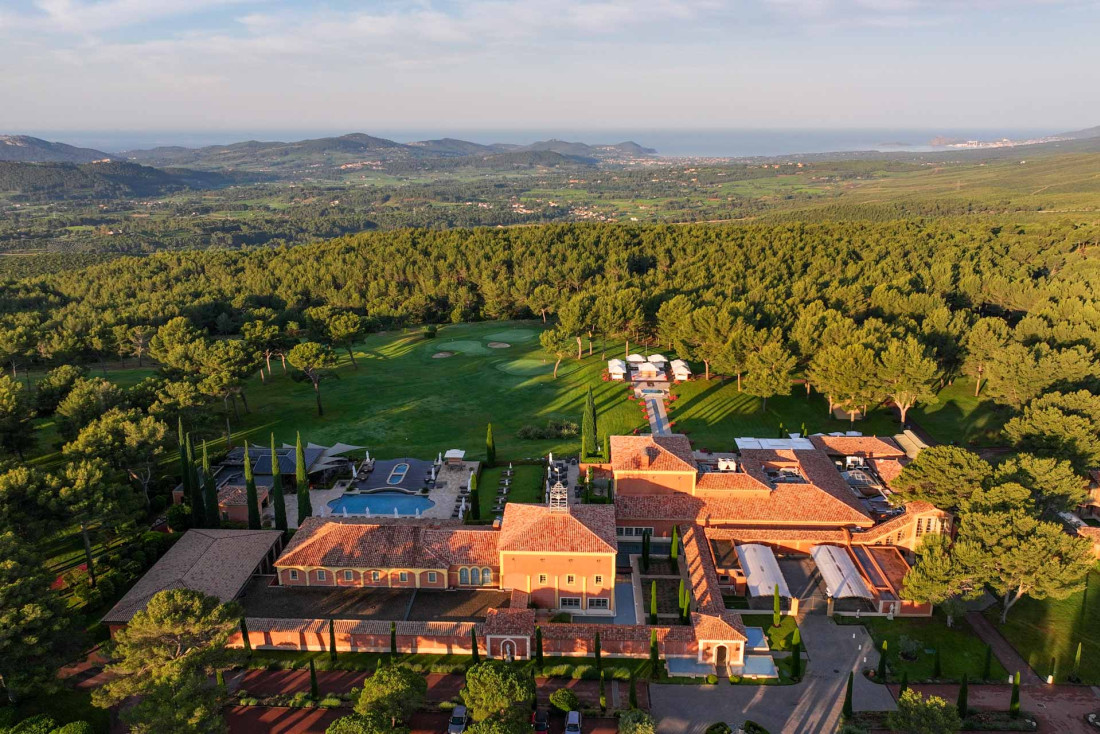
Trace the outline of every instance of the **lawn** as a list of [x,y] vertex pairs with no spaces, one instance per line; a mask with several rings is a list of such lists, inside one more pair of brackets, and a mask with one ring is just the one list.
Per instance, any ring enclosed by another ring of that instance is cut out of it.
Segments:
[[[871,635],[877,648],[881,648],[882,642],[886,640],[890,680],[896,682],[906,673],[910,682],[930,681],[934,668],[934,650],[939,649],[941,658],[941,675],[937,681],[959,681],[965,672],[971,682],[981,681],[986,653],[986,645],[976,636],[966,619],[956,619],[952,628],[947,627],[945,617],[937,610],[932,618],[897,618],[891,621],[883,617],[869,618],[837,617],[839,624],[863,624]],[[920,649],[914,661],[903,660],[899,655],[899,641],[903,635],[920,642]],[[994,656],[991,665],[991,680],[1005,680],[1008,674]]]
[[746,626],[763,628],[768,640],[769,646],[772,651],[790,651],[793,647],[793,638],[797,625],[794,616],[783,615],[779,626],[774,626],[772,614],[752,614],[742,613],[742,620]]
[[1004,439],[1001,433],[1001,428],[1010,415],[1007,409],[992,402],[974,396],[974,381],[967,379],[959,379],[939,392],[937,402],[926,406],[917,406],[910,413],[912,420],[940,443],[956,442],[962,445],[981,447],[1003,445]]
[[[529,465],[519,464],[514,466],[511,487],[507,496],[508,501],[527,503],[541,503],[544,473],[542,465]],[[482,519],[491,519],[494,515],[494,506],[501,476],[508,464],[482,470],[478,480],[478,493],[480,509]]]
[[1100,684],[1100,599],[1100,570],[1095,569],[1089,574],[1087,588],[1062,600],[1049,598],[1039,601],[1026,596],[1009,611],[1007,623],[1000,625],[1000,605],[992,607],[985,613],[989,620],[1042,677],[1050,672],[1050,658],[1057,658],[1057,678],[1063,680],[1072,673],[1078,643],[1082,645],[1080,676],[1084,683]]

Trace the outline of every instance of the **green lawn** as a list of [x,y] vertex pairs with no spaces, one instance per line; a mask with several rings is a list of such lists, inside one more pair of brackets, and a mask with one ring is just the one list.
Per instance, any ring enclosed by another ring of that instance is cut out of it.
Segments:
[[1094,570],[1089,574],[1087,588],[1062,600],[1052,599],[1036,600],[1026,597],[1017,603],[1009,612],[1006,624],[1000,625],[1000,605],[992,607],[986,612],[987,617],[1040,675],[1045,677],[1050,671],[1051,658],[1057,658],[1058,679],[1063,680],[1072,673],[1077,646],[1082,645],[1080,676],[1084,683],[1100,684],[1100,598],[1100,570]]
[[[931,680],[934,668],[934,653],[928,651],[939,649],[941,658],[941,681],[959,681],[965,672],[972,683],[981,680],[987,646],[979,639],[965,619],[956,619],[953,627],[947,628],[945,617],[937,610],[932,618],[898,618],[891,621],[883,617],[868,618],[837,617],[839,624],[864,624],[879,649],[885,639],[887,645],[890,680],[896,682],[907,672],[910,683]],[[904,660],[898,655],[900,638],[904,635],[919,640],[921,648],[913,662]],[[1007,673],[994,656],[991,667],[992,680],[1006,680]]]
[[909,413],[913,421],[939,442],[981,447],[1003,445],[1004,439],[1001,433],[1001,428],[1010,415],[1007,409],[992,402],[974,396],[974,381],[967,379],[959,379],[939,392],[938,402],[925,406],[918,406]]
[[[544,472],[541,465],[521,465],[513,466],[514,473],[507,501],[526,503],[541,503]],[[482,470],[478,483],[478,491],[481,519],[491,519],[494,515],[493,509],[502,472],[507,468],[507,464]]]
[[772,625],[773,618],[771,613],[763,614],[752,614],[742,613],[742,619],[746,626],[763,628],[768,640],[769,646],[772,651],[790,651],[793,647],[793,639],[794,633],[797,628],[797,624],[793,616],[785,615],[781,617],[780,626]]

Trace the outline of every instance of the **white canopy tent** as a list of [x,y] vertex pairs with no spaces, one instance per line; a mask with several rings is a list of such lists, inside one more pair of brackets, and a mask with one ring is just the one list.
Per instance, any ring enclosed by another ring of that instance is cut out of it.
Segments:
[[780,596],[790,598],[791,593],[771,548],[760,544],[740,544],[735,548],[741,567],[745,574],[748,594],[752,596],[770,596],[774,594],[774,589],[778,586]]
[[655,364],[662,365],[669,361],[661,354],[653,354],[648,357],[648,361]]
[[612,359],[608,361],[608,371],[610,376],[614,379],[622,379],[627,372],[627,367],[625,362],[619,359]]
[[639,354],[632,354],[627,357],[626,361],[632,364],[637,364],[646,363],[647,361],[645,357]]
[[874,596],[865,584],[854,563],[842,547],[828,545],[818,545],[811,548],[811,555],[825,582],[828,596],[835,599],[856,597],[874,601]]

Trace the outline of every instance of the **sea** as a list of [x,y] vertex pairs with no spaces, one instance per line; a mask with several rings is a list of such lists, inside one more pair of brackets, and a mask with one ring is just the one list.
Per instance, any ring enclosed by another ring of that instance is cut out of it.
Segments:
[[166,131],[88,131],[74,130],[20,131],[25,134],[112,153],[163,146],[199,147],[251,140],[290,141],[360,132],[405,143],[447,137],[485,144],[498,143],[525,144],[550,138],[592,144],[608,144],[629,141],[657,150],[659,155],[679,157],[743,157],[861,151],[902,152],[927,152],[943,149],[932,145],[933,139],[972,140],[1027,139],[1056,134],[1060,130],[1016,129],[903,129],[881,128],[848,129],[692,129],[633,128],[459,129],[417,128],[391,129],[363,126],[358,129],[265,129],[204,131],[188,130]]

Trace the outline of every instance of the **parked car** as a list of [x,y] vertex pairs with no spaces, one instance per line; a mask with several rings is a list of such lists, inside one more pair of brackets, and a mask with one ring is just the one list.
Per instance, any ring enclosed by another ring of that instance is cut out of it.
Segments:
[[533,730],[536,732],[548,732],[550,716],[549,711],[545,709],[538,709],[532,716]]
[[450,719],[448,723],[447,734],[463,734],[466,730],[469,720],[469,715],[465,706],[459,705],[454,708]]
[[580,734],[582,730],[582,716],[580,712],[576,711],[571,711],[567,714],[565,730],[566,734]]

